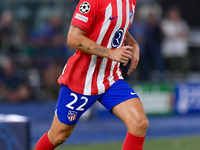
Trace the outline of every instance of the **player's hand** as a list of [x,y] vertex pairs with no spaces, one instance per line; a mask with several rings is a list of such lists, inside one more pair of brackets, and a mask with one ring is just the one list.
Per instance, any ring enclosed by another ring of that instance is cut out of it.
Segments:
[[127,73],[129,75],[135,70],[138,64],[140,55],[140,52],[138,44],[135,44],[133,49],[130,49],[130,50],[132,53],[132,57],[130,67]]
[[112,53],[111,53],[109,58],[113,60],[124,64],[124,66],[126,66],[130,58],[131,60],[133,57],[133,52],[132,54],[133,48],[134,47],[128,46],[124,46],[119,48],[118,48],[114,50],[111,50]]

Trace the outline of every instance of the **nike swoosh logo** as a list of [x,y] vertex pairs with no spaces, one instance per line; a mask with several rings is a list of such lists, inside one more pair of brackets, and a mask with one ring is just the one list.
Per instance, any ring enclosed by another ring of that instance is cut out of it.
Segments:
[[131,92],[131,95],[135,95],[136,93]]
[[108,19],[113,20],[119,17],[118,16],[114,17],[113,18],[111,17]]

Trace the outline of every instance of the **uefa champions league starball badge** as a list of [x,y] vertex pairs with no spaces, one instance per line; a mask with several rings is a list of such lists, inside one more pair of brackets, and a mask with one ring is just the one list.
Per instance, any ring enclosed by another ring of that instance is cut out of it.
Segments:
[[84,14],[89,12],[90,10],[90,4],[88,2],[85,2],[81,3],[81,4],[79,9],[81,13],[85,13]]

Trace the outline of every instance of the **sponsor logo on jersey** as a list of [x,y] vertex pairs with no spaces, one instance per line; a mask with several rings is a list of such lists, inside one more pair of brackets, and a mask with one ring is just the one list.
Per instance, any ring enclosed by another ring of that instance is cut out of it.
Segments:
[[117,19],[119,17],[117,16],[112,18],[113,17],[108,18],[111,20]]
[[86,23],[87,23],[88,19],[88,17],[86,17],[78,13],[76,13],[75,18],[80,20]]
[[90,4],[88,2],[85,2],[81,3],[81,4],[79,9],[81,13],[88,13],[90,10]]
[[116,47],[120,46],[121,43],[123,38],[124,30],[122,29],[118,29],[115,33],[113,38],[112,41],[111,46],[114,48],[118,48]]
[[74,121],[75,120],[77,116],[77,112],[75,111],[69,111],[67,117],[69,121]]
[[131,95],[135,95],[137,93],[131,92]]

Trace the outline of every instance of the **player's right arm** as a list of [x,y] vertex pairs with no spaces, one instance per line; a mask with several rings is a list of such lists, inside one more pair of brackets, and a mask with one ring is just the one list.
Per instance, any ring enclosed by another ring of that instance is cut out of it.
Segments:
[[68,33],[67,44],[72,47],[79,50],[89,54],[96,55],[101,57],[105,57],[115,61],[120,62],[124,64],[127,64],[130,58],[131,60],[133,54],[128,50],[132,50],[134,48],[130,46],[126,46],[118,48],[114,50],[109,49],[98,44],[85,36],[85,31],[75,26],[71,25]]

